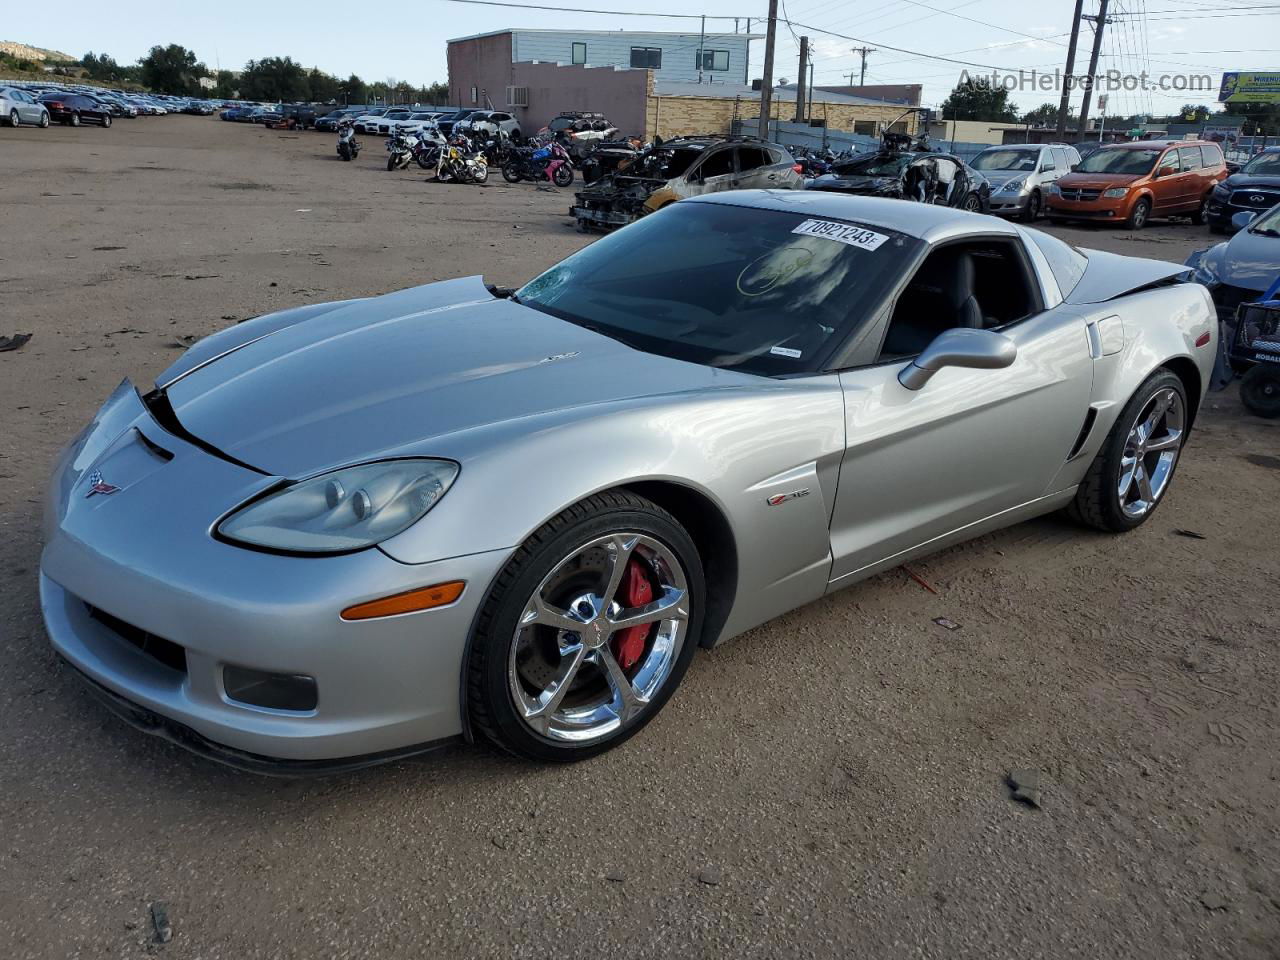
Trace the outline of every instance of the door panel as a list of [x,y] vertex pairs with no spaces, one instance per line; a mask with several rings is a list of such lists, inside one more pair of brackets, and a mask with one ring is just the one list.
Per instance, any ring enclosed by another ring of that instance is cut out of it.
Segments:
[[919,392],[904,389],[896,378],[905,361],[843,372],[840,379],[845,393],[847,443],[832,520],[833,580],[849,576],[872,564],[991,515],[1045,496],[1080,432],[1090,401],[1092,374],[1086,331],[1079,315],[1062,306],[1003,330],[1017,345],[1019,354],[1011,366],[1002,370],[942,369]]

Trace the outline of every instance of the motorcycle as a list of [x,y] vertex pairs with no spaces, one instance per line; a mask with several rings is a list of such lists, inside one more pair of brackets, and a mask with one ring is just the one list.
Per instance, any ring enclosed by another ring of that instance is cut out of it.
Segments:
[[402,131],[395,131],[386,142],[386,148],[388,152],[387,167],[388,171],[407,168],[413,156],[413,142],[408,134]]
[[339,125],[339,136],[337,146],[337,153],[343,161],[351,161],[357,157],[361,146],[355,135],[354,127],[351,120],[344,120]]
[[478,152],[472,153],[463,149],[467,142],[464,138],[460,146],[456,139],[441,149],[435,178],[441,182],[482,183],[488,179],[488,165],[485,156]]
[[425,170],[436,170],[439,164],[440,155],[445,142],[438,134],[433,135],[424,129],[418,131],[412,146],[412,157],[419,167]]
[[510,183],[517,183],[523,180],[552,182],[558,187],[566,187],[573,183],[574,172],[570,156],[558,139],[545,144],[515,149],[501,171],[505,180]]

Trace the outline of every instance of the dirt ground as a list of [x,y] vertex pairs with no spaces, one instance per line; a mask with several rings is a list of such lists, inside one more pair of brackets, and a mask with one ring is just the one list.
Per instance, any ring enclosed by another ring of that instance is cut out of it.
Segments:
[[[0,955],[8,960],[158,954],[179,958],[496,957],[1234,958],[1280,958],[1280,661],[1276,640],[1280,426],[1245,415],[1232,390],[1209,397],[1166,504],[1146,527],[1121,539],[1080,530],[1055,517],[1021,525],[917,564],[937,596],[895,571],[804,608],[696,659],[677,697],[642,735],[602,758],[569,768],[538,768],[474,745],[331,780],[281,781],[230,772],[128,728],[97,705],[49,650],[38,609],[39,501],[51,459],[126,374],[146,385],[188,341],[245,317],[298,303],[365,295],[476,272],[499,284],[519,283],[586,241],[566,221],[568,194],[491,181],[484,189],[427,184],[419,171],[389,174],[376,137],[356,164],[338,162],[332,135],[279,133],[199,117],[120,121],[110,129],[0,129],[0,334],[34,333],[21,351],[0,354]],[[1206,229],[1177,223],[1134,234],[1098,229],[1056,231],[1081,244],[1178,261],[1210,240]],[[1004,778],[1017,767],[1041,771],[1042,809],[1013,803]],[[150,904],[166,903],[173,940],[155,944]]]

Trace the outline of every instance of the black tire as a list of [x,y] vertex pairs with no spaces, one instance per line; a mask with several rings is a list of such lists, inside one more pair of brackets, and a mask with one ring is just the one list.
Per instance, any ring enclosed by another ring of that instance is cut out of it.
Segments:
[[50,117],[47,111],[42,113],[39,125],[42,129],[47,129],[50,125]]
[[1120,462],[1129,432],[1135,420],[1157,391],[1171,388],[1179,395],[1184,410],[1189,411],[1185,389],[1180,378],[1169,370],[1161,368],[1144,381],[1121,411],[1080,484],[1074,500],[1067,508],[1067,514],[1078,523],[1106,531],[1120,533],[1134,529],[1147,521],[1163,500],[1163,494],[1145,514],[1136,519],[1122,512],[1116,490],[1116,480],[1120,472]]
[[563,188],[572,185],[574,178],[574,172],[572,166],[567,163],[562,163],[556,170],[553,176],[553,182],[555,186]]
[[516,164],[510,162],[501,166],[501,173],[505,181],[512,184],[520,182],[523,179]]
[[1038,190],[1033,190],[1028,200],[1026,208],[1021,212],[1020,221],[1031,223],[1036,221],[1041,214],[1043,207],[1042,196]]
[[112,123],[112,119],[110,115],[103,115],[101,118],[102,127],[106,128],[110,127]]
[[1241,400],[1249,411],[1257,416],[1269,419],[1280,417],[1280,369],[1270,364],[1259,364],[1248,371],[1241,382],[1240,389]]
[[970,192],[965,198],[962,205],[963,209],[970,212],[981,212],[982,208],[982,199],[978,194]]
[[1135,204],[1125,224],[1128,229],[1134,231],[1143,229],[1149,220],[1151,211],[1151,202],[1147,197],[1142,197]]
[[[697,648],[700,637],[705,590],[701,560],[691,538],[673,516],[649,500],[627,492],[611,491],[590,496],[547,522],[518,548],[495,580],[477,618],[466,661],[467,706],[472,728],[514,755],[538,761],[570,762],[587,759],[621,744],[642,729],[659,711],[677,688]],[[648,708],[621,727],[599,739],[580,745],[549,739],[534,732],[518,714],[509,688],[508,661],[519,619],[539,584],[574,550],[596,538],[624,530],[639,532],[660,541],[676,555],[685,571],[691,613],[680,651],[664,684],[651,697]]]
[[1204,225],[1207,221],[1207,210],[1210,199],[1210,194],[1205,194],[1198,209],[1191,214],[1191,220],[1193,224],[1199,226]]
[[70,126],[75,127],[80,126],[81,120],[80,114],[77,112],[72,112],[69,121]]
[[387,170],[392,171],[396,169],[397,165],[396,156],[392,154],[388,156],[387,163]]
[[20,126],[21,122],[19,113],[17,109],[14,109],[10,111],[9,120],[10,126],[16,128]]

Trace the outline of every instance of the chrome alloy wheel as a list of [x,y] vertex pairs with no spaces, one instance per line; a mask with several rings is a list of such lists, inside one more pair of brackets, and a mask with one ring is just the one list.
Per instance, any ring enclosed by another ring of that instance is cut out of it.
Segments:
[[[508,657],[508,687],[518,716],[536,733],[551,740],[582,744],[605,737],[644,712],[670,675],[684,644],[691,612],[686,574],[676,554],[662,542],[637,532],[619,532],[596,538],[574,550],[554,567],[530,597],[518,621]],[[618,640],[633,628],[646,628],[642,648],[635,644],[620,663]],[[644,578],[649,603],[627,606],[629,585],[636,576]]]
[[1177,460],[1184,437],[1185,413],[1182,400],[1176,391],[1166,387],[1156,391],[1143,407],[1125,440],[1117,481],[1117,494],[1122,512],[1130,519],[1140,519],[1153,509],[1167,488]]

